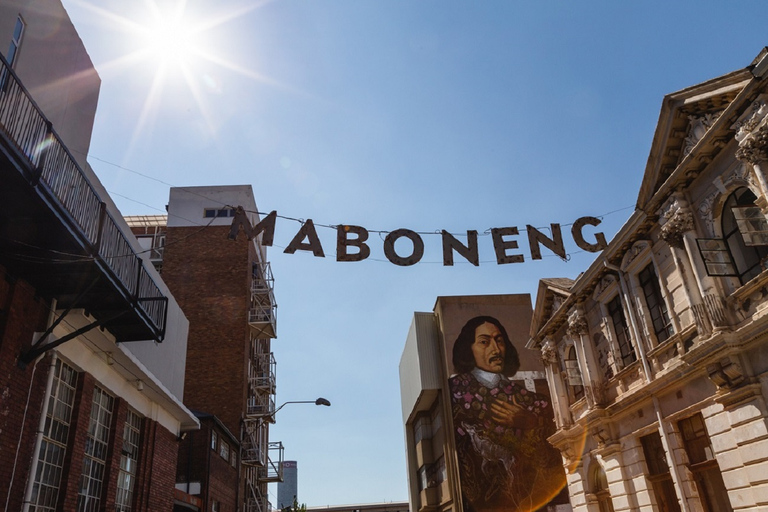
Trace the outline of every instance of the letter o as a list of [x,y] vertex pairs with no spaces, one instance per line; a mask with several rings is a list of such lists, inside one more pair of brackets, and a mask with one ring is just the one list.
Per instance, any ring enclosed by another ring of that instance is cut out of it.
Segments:
[[[410,266],[418,263],[423,256],[424,252],[424,243],[420,236],[414,231],[406,229],[399,229],[389,233],[386,237],[384,243],[384,253],[388,260],[393,263],[400,266]],[[394,247],[396,240],[402,237],[407,237],[413,242],[413,251],[408,257],[402,257],[397,254]]]

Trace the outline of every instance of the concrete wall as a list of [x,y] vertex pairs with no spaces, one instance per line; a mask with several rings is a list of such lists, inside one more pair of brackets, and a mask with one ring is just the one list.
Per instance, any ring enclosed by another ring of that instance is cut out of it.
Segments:
[[90,143],[101,81],[81,40],[59,0],[3,0],[0,4],[0,50],[5,57],[8,51],[17,17],[21,15],[25,23],[25,29],[14,67],[24,86],[28,90],[80,165],[84,167]]

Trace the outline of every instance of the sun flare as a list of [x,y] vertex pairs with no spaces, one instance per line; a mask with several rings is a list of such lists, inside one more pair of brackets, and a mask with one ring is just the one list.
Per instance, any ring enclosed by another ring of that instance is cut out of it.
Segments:
[[227,24],[264,5],[266,1],[255,1],[227,9],[198,2],[193,5],[187,0],[146,0],[125,4],[117,2],[114,9],[92,0],[71,0],[94,15],[94,20],[111,33],[110,41],[120,41],[121,50],[114,58],[98,66],[100,73],[119,74],[129,73],[146,81],[147,91],[142,105],[136,105],[139,116],[133,141],[149,127],[162,109],[180,101],[167,101],[171,93],[174,100],[184,97],[183,90],[187,91],[212,133],[216,131],[211,99],[221,93],[221,84],[226,83],[228,72],[272,86],[284,86],[231,59],[233,53],[224,49],[227,45],[227,38],[232,35],[227,29]]

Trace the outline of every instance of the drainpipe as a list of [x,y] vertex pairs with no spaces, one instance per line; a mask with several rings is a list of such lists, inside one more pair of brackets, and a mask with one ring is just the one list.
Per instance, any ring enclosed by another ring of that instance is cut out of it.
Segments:
[[635,316],[633,306],[634,302],[630,300],[627,286],[623,274],[619,268],[605,261],[603,262],[605,267],[618,273],[620,281],[620,285],[624,301],[627,307],[634,336],[637,341],[637,347],[646,377],[649,383],[653,378],[646,355],[645,350]]
[[31,500],[37,468],[39,461],[39,455],[44,433],[47,416],[47,412],[51,398],[53,382],[57,360],[57,355],[54,351],[51,357],[51,361],[45,391],[39,423],[35,440],[32,463],[30,469],[23,501],[23,512],[28,512]]

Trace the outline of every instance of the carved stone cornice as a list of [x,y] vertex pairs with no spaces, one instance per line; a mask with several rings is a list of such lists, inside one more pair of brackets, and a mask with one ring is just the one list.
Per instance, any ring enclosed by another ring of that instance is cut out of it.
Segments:
[[554,364],[558,364],[558,356],[556,344],[551,339],[547,337],[542,345],[541,350],[541,360],[545,365]]
[[735,137],[739,144],[739,148],[736,153],[736,157],[740,160],[753,164],[768,160],[768,97],[762,94],[739,119],[731,128],[737,131]]
[[736,153],[736,157],[740,160],[745,161],[754,165],[764,161],[768,160],[768,125],[764,124],[757,129],[750,136],[740,143],[739,148]]
[[686,232],[694,230],[694,222],[693,215],[686,200],[679,194],[675,194],[673,201],[667,205],[666,209],[660,213],[661,235],[662,239],[670,245],[677,248],[683,248],[683,237]]

